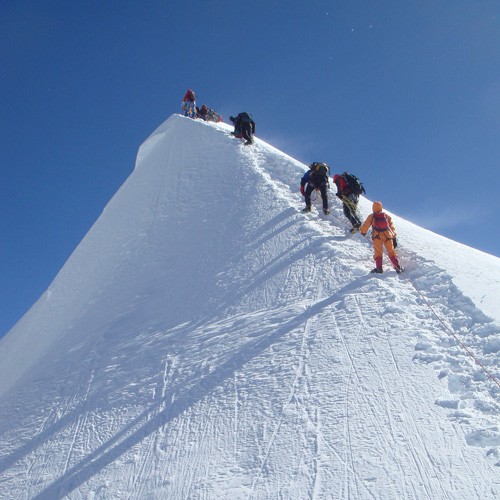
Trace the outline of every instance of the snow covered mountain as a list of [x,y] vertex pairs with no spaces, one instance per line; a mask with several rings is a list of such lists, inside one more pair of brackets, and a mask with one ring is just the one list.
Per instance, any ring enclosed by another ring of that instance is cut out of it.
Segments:
[[[484,499],[500,497],[500,259],[458,244],[394,216],[401,260],[408,272],[398,277],[385,260],[386,274],[373,276],[371,242],[359,235],[350,236],[337,199],[331,196],[332,215],[299,213],[304,204],[297,190],[305,166],[262,141],[248,148],[230,135],[229,125],[202,123],[173,114],[139,149],[136,167],[42,297],[0,343],[0,499],[94,498],[99,499],[306,499]],[[371,201],[362,198],[360,207],[363,218],[371,211]]]

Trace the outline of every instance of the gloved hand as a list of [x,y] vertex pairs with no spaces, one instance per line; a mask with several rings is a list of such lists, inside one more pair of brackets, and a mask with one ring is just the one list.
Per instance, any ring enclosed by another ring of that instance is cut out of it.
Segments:
[[397,248],[398,245],[396,237],[394,237],[393,240],[393,244],[394,248]]
[[363,232],[359,233],[364,237],[366,237],[366,233],[361,233]]
[[300,188],[300,192],[302,196],[306,195],[304,194],[305,190],[303,185],[301,185]]

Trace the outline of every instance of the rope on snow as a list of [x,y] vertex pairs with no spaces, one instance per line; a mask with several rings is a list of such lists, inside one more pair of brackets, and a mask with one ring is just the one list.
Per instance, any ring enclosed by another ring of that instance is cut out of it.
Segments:
[[[462,342],[460,340],[455,333],[439,316],[434,309],[428,300],[414,282],[407,276],[405,272],[402,272],[402,274],[405,278],[412,286],[421,297],[434,315],[448,333],[451,334],[456,341],[467,353],[486,374],[500,389],[500,383],[490,371],[481,363],[470,349]],[[331,215],[339,221],[343,221],[344,220],[332,213],[331,211]],[[353,203],[349,199],[346,203],[350,209],[351,207],[348,205]],[[345,200],[343,196],[343,200],[344,204],[346,200]],[[313,201],[318,197],[316,192],[316,197]]]
[[405,272],[402,272],[403,275],[422,298],[433,314],[437,319],[443,326],[446,331],[451,334],[456,341],[474,360],[495,384],[500,388],[500,383],[485,367],[477,358],[471,350],[464,344],[460,340],[452,329],[441,319],[432,306],[428,300],[421,291],[411,279],[407,276]]

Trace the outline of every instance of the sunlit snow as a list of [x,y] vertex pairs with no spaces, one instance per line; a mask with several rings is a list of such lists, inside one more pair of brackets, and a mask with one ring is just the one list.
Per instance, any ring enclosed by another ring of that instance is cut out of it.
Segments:
[[[374,276],[371,241],[350,233],[339,203],[332,192],[330,216],[319,213],[320,199],[310,215],[299,213],[304,204],[297,188],[306,166],[258,139],[249,148],[230,135],[229,125],[205,123],[173,115],[146,140],[139,150],[136,167],[41,298],[0,343],[0,499],[249,499],[491,499],[500,497],[500,259],[458,244],[403,220],[389,207],[399,234],[399,255],[407,273],[398,276],[384,260],[386,273]],[[363,219],[370,212],[371,200],[362,198],[360,208]],[[451,335],[450,331],[476,356],[492,378]]]

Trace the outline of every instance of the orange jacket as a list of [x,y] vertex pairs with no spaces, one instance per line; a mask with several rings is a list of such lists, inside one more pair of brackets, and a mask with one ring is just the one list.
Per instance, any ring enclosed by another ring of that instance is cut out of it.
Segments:
[[[373,202],[373,213],[368,216],[365,221],[360,228],[361,235],[366,235],[370,227],[373,227],[372,234],[372,239],[380,239],[385,240],[392,239],[396,238],[396,231],[394,225],[390,216],[384,212],[382,212],[382,204],[379,202]],[[386,230],[381,231],[377,230],[373,224],[374,220],[374,214],[384,214],[387,221],[388,226]]]

